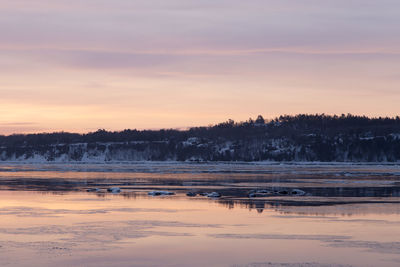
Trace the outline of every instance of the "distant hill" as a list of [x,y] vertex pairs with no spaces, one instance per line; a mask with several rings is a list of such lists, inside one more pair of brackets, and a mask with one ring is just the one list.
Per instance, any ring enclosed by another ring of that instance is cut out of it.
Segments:
[[350,115],[332,116],[321,114],[312,115],[301,114],[294,116],[281,116],[272,120],[265,121],[262,116],[243,122],[235,122],[231,120],[208,127],[194,127],[183,131],[171,129],[157,130],[126,130],[118,132],[113,132],[102,130],[85,134],[68,133],[64,132],[21,135],[0,136],[0,161],[14,161],[45,162],[49,161],[62,162],[146,161],[291,161],[354,162],[395,162],[400,161],[400,118],[372,118]]

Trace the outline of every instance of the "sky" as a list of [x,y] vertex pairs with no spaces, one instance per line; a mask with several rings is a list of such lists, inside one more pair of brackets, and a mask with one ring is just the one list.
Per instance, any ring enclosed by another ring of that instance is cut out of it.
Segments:
[[267,119],[283,114],[314,113],[337,114],[348,113],[372,116],[395,116],[399,114],[400,92],[400,0],[133,0],[0,0],[0,134],[61,131],[86,132],[104,128],[108,130],[176,128],[213,124],[231,119],[241,121],[261,114]]

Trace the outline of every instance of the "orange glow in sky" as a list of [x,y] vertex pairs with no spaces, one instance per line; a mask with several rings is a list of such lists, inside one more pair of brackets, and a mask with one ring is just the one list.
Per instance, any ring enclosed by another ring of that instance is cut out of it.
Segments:
[[213,124],[230,118],[241,121],[261,114],[268,119],[283,114],[312,113],[340,114],[345,113],[373,116],[395,116],[399,114],[400,90],[400,2],[393,0],[318,1],[314,0],[288,1],[256,0],[252,1],[226,0],[217,1],[173,0],[126,1],[122,0],[53,1],[47,0],[1,0],[0,8],[0,134],[59,131],[87,132],[103,128],[111,130],[120,130],[128,128],[175,128]]

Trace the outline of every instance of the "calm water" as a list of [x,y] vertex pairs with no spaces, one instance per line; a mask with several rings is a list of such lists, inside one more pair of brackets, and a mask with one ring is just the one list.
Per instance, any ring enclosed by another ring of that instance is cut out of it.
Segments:
[[[286,266],[400,266],[400,167],[396,165],[351,165],[329,164],[322,165],[224,164],[178,164],[174,163],[100,164],[21,164],[1,163],[0,171],[0,266]],[[305,196],[296,196],[277,194],[254,198],[248,198],[249,191],[262,189],[279,191],[304,190]],[[222,198],[214,199],[203,196],[187,197],[186,192],[214,192],[222,193]],[[146,193],[152,190],[166,190],[176,193],[171,196],[150,196]],[[105,191],[112,186],[119,186],[122,190],[121,194],[113,194]],[[85,192],[92,188],[99,188],[100,192]]]

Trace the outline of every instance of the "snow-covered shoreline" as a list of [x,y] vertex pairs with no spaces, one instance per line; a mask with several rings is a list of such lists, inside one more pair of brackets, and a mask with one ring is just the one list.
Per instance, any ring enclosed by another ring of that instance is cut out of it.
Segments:
[[86,164],[141,164],[164,165],[164,164],[179,165],[185,164],[198,165],[238,165],[283,166],[400,166],[400,161],[394,162],[372,162],[364,161],[366,162],[358,161],[317,161],[272,161],[268,160],[264,161],[194,161],[188,160],[184,161],[172,160],[159,161],[155,160],[134,160],[130,161],[110,160],[88,159],[90,160],[63,160],[59,159],[53,160],[47,160],[44,158],[35,157],[26,159],[20,158],[13,160],[0,160],[0,165],[17,164],[50,164],[48,165],[57,164],[75,164],[79,165]]

